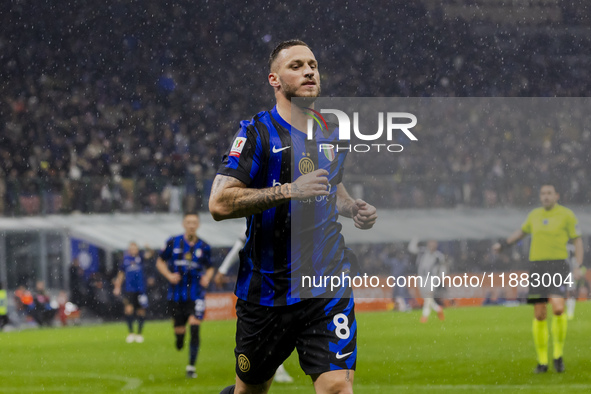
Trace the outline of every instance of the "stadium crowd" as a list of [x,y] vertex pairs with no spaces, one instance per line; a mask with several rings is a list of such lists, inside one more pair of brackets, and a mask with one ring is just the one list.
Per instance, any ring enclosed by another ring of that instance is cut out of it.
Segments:
[[[0,5],[0,20],[4,28],[0,36],[0,190],[0,215],[32,215],[45,213],[182,211],[203,208],[216,167],[242,115],[268,108],[273,96],[264,88],[266,75],[265,59],[276,42],[287,37],[272,35],[278,31],[304,31],[322,66],[324,92],[333,97],[472,97],[589,96],[591,87],[587,74],[590,41],[588,36],[539,28],[524,32],[487,30],[487,24],[469,30],[465,21],[445,19],[443,15],[414,2],[389,13],[387,2],[377,2],[374,7],[351,4],[343,7],[335,0],[308,5],[312,14],[324,15],[321,19],[309,18],[310,13],[291,13],[285,4],[245,2],[239,10],[221,2],[194,3],[189,1],[137,3],[109,0],[99,6],[86,0],[59,7],[50,2],[6,2]],[[437,128],[424,133],[438,142],[422,144],[417,155],[399,155],[389,166],[393,171],[375,179],[380,188],[368,187],[381,207],[427,207],[523,205],[536,199],[531,186],[550,169],[564,169],[564,202],[588,204],[591,193],[587,180],[591,134],[588,130],[546,130],[533,134],[513,127],[501,133],[482,135],[466,124],[450,133]],[[360,31],[347,15],[355,14],[354,22],[374,21],[372,31]],[[265,22],[249,30],[241,21],[264,17]],[[352,167],[352,175],[365,173],[363,166]]]

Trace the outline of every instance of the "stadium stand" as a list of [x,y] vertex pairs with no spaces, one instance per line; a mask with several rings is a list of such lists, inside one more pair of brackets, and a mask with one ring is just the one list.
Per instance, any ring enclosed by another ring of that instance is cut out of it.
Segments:
[[[379,2],[372,8],[352,4],[342,9],[335,0],[309,5],[316,14],[327,11],[325,23],[314,25],[301,14],[289,14],[285,6],[273,3],[261,10],[254,1],[246,1],[240,11],[242,20],[267,16],[269,23],[250,30],[235,21],[235,13],[222,2],[209,3],[204,7],[186,0],[171,5],[155,2],[138,5],[123,1],[109,0],[101,8],[86,0],[58,8],[49,3],[6,2],[1,5],[0,72],[4,77],[0,86],[0,215],[13,216],[79,212],[170,212],[203,207],[215,168],[240,119],[228,115],[254,113],[267,106],[271,96],[259,88],[266,75],[262,66],[252,59],[264,59],[278,38],[271,31],[308,31],[307,38],[323,64],[324,90],[335,96],[483,96],[588,96],[591,90],[587,74],[591,35],[585,15],[574,12],[568,2],[545,1],[533,2],[461,1],[408,3],[397,12],[387,12],[388,2]],[[441,141],[440,150],[431,145],[434,166],[403,172],[398,185],[403,196],[437,195],[436,199],[403,198],[396,207],[526,205],[536,198],[518,175],[527,169],[563,166],[566,157],[571,158],[563,196],[571,203],[589,203],[588,170],[591,133],[581,129],[566,137],[556,132],[529,141],[511,132],[495,140],[499,155],[475,157],[476,141],[457,152],[458,141],[469,141],[469,130],[459,130]],[[363,32],[339,22],[353,11],[359,24],[372,19],[373,30]],[[518,159],[523,153],[542,154],[543,166]],[[339,31],[339,41],[329,41],[327,31]],[[505,19],[500,30],[494,16],[502,12]],[[396,164],[403,170],[411,167],[400,157]]]

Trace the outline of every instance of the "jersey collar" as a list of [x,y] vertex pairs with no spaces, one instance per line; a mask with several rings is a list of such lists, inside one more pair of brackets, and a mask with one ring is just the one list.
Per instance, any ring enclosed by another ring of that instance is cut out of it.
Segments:
[[271,116],[283,127],[290,132],[295,131],[297,131],[305,134],[307,134],[302,131],[298,129],[297,129],[291,125],[281,117],[277,110],[277,106],[274,106],[272,110],[271,111]]

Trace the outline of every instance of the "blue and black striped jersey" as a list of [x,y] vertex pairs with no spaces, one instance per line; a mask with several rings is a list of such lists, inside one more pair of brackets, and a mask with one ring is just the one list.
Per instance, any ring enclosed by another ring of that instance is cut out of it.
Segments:
[[211,247],[200,238],[192,247],[182,234],[170,238],[167,242],[165,248],[161,251],[159,255],[161,259],[167,262],[170,272],[181,274],[181,279],[179,283],[175,285],[170,284],[168,291],[168,300],[177,302],[190,301],[194,301],[198,299],[204,299],[205,295],[205,290],[200,284],[200,280],[205,270],[211,266]]
[[122,262],[119,267],[119,270],[125,274],[125,286],[124,288],[125,292],[131,293],[135,292],[142,293],[146,293],[146,287],[144,273],[144,261],[142,255],[132,256],[126,253]]
[[304,200],[293,200],[247,218],[246,243],[240,254],[240,266],[235,290],[237,296],[243,300],[267,306],[277,306],[294,304],[302,299],[321,295],[326,291],[322,288],[304,288],[300,285],[302,275],[312,276],[339,275],[350,270],[350,264],[346,256],[346,248],[338,221],[337,198],[337,186],[342,180],[347,149],[334,149],[338,145],[343,146],[343,142],[338,142],[338,129],[332,125],[329,130],[316,129],[314,139],[308,139],[306,133],[291,127],[275,109],[259,113],[250,121],[242,121],[238,132],[217,173],[233,177],[245,183],[249,188],[266,188],[292,182],[300,176],[321,168],[329,171],[330,195]]

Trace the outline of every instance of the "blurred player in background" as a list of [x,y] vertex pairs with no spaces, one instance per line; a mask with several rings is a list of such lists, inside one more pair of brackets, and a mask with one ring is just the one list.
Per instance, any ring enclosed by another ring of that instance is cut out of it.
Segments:
[[[246,235],[242,235],[237,240],[225,258],[218,270],[214,278],[214,282],[218,287],[222,287],[228,280],[227,276],[230,268],[234,265],[239,262],[239,251],[244,247],[246,240]],[[280,383],[293,383],[293,378],[288,373],[282,363],[277,369],[273,380]]]
[[[401,250],[391,244],[381,255],[380,258],[384,263],[384,264],[390,268],[390,275],[396,278],[408,275],[409,263],[409,256]],[[397,310],[403,312],[409,312],[412,310],[412,306],[407,302],[407,299],[411,299],[411,297],[407,286],[394,286],[392,293],[392,298],[394,302],[393,310]]]
[[205,313],[205,293],[214,272],[211,262],[211,250],[209,245],[199,238],[196,233],[200,223],[198,213],[185,213],[183,220],[184,234],[171,237],[167,242],[165,247],[160,254],[156,264],[157,269],[170,283],[168,292],[169,312],[173,318],[174,330],[176,337],[176,347],[179,351],[183,348],[187,321],[189,324],[191,335],[189,353],[189,363],[186,368],[186,377],[191,378],[197,378],[195,365],[200,343],[199,329]]
[[420,287],[421,296],[424,300],[422,314],[420,321],[422,323],[426,323],[432,310],[436,312],[440,320],[444,320],[444,316],[443,307],[436,302],[434,292],[427,280],[429,276],[436,276],[440,274],[445,263],[445,257],[443,253],[438,250],[438,242],[434,240],[428,241],[426,246],[419,246],[419,242],[418,238],[413,238],[408,246],[408,251],[416,256],[416,261],[418,274],[422,279],[423,286]]
[[[122,285],[125,281],[123,297],[124,309],[124,313],[128,328],[128,335],[126,339],[127,344],[134,342],[141,343],[145,341],[142,334],[148,303],[148,298],[146,294],[146,281],[144,272],[145,268],[144,256],[140,251],[137,243],[131,241],[119,267],[119,271],[115,280],[114,285],[113,294],[116,296],[122,295]],[[136,318],[138,323],[136,335],[133,331],[133,323]]]
[[[339,215],[352,218],[357,228],[370,229],[377,219],[376,209],[365,201],[352,199],[341,182],[346,154],[341,151],[319,154],[316,142],[308,140],[305,132],[309,117],[305,109],[291,106],[291,98],[298,97],[307,99],[306,107],[312,107],[320,92],[320,76],[315,56],[306,43],[290,39],[279,44],[270,55],[268,81],[273,89],[277,104],[272,110],[259,113],[252,120],[243,122],[215,177],[209,202],[210,211],[215,221],[246,216],[248,229],[246,243],[240,254],[240,265],[236,289],[237,300],[236,363],[236,384],[222,390],[222,394],[267,393],[277,368],[297,348],[301,368],[311,376],[316,393],[351,393],[357,354],[357,327],[351,290],[343,288],[334,296],[322,288],[314,295],[310,289],[291,284],[304,272],[319,276],[352,272],[356,266],[355,257],[346,246],[337,219]],[[331,126],[331,130],[316,129],[315,139],[330,141],[337,139],[338,130]],[[302,220],[316,220],[307,227],[291,224]],[[296,248],[290,248],[293,231],[298,242]],[[299,160],[299,164],[292,166],[292,160]]]
[[[566,286],[563,282],[568,280],[571,269],[567,261],[568,256],[567,243],[572,239],[575,250],[574,252],[576,261],[575,277],[579,276],[583,260],[583,245],[577,219],[571,210],[557,203],[559,196],[554,183],[543,183],[540,190],[540,199],[542,206],[531,211],[522,226],[506,239],[493,245],[493,250],[498,252],[531,234],[531,242],[529,256],[530,263],[529,278],[529,290],[528,303],[534,304],[533,336],[538,358],[538,363],[534,373],[545,373],[548,369],[548,344],[547,303],[550,302],[553,311],[552,328],[554,368],[558,372],[564,372],[563,351],[567,328],[567,318],[564,312],[565,306]],[[542,284],[544,278],[549,276],[552,280],[549,286]],[[560,275],[561,283],[557,283],[553,281],[556,275]],[[570,274],[570,280],[574,284],[574,277]],[[536,286],[536,277],[538,281]]]

